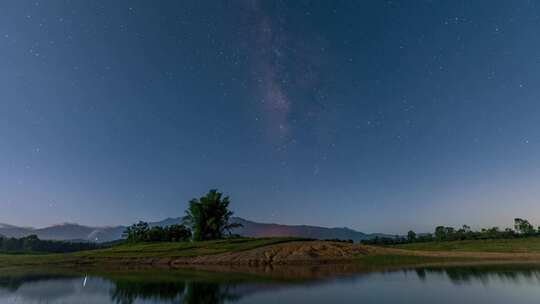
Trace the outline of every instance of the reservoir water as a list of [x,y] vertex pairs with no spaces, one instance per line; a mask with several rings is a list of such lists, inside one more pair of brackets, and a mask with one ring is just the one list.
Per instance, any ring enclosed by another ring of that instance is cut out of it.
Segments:
[[264,269],[243,274],[232,268],[230,273],[221,268],[219,272],[192,270],[114,271],[105,273],[50,270],[23,270],[3,271],[0,275],[0,303],[32,304],[37,303],[150,303],[154,304],[169,303],[325,303],[468,303],[538,303],[540,296],[540,268],[533,266],[500,266],[399,269],[388,271],[371,271],[355,272],[339,271],[335,274],[322,268]]

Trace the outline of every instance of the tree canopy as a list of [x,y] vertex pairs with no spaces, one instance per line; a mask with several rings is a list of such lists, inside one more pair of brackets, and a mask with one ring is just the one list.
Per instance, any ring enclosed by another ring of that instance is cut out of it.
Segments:
[[124,232],[124,236],[128,242],[173,242],[188,241],[191,237],[191,232],[188,228],[183,225],[176,224],[163,227],[157,226],[151,227],[145,222],[141,221],[137,223],[128,227]]
[[228,209],[230,202],[229,197],[214,189],[209,191],[206,195],[191,200],[182,220],[184,224],[178,224],[165,227],[156,226],[152,227],[147,223],[141,221],[126,228],[123,234],[124,238],[129,242],[167,242],[188,241],[191,239],[196,241],[220,239],[226,236],[231,236],[231,229],[242,226],[241,224],[229,222],[233,212]]
[[205,195],[199,198],[195,198],[190,201],[184,217],[184,223],[191,227],[193,234],[193,240],[197,241],[206,240],[219,239],[231,234],[231,229],[238,227],[241,227],[241,224],[235,223],[230,223],[233,212],[228,209],[230,202],[229,196],[223,196],[223,194],[216,189],[212,189]]
[[387,237],[377,237],[372,239],[361,241],[366,244],[380,244],[387,245],[408,243],[417,242],[447,241],[468,240],[495,239],[505,239],[534,236],[540,236],[540,227],[537,231],[528,220],[520,218],[514,218],[514,229],[509,228],[501,229],[499,227],[483,228],[478,231],[473,231],[470,226],[464,225],[458,229],[451,227],[441,226],[437,226],[434,232],[432,233],[417,234],[412,230],[407,233],[407,236]]
[[533,226],[533,225],[530,224],[528,220],[523,219],[519,218],[515,218],[514,221],[514,227],[517,232],[523,235],[532,235],[536,232]]

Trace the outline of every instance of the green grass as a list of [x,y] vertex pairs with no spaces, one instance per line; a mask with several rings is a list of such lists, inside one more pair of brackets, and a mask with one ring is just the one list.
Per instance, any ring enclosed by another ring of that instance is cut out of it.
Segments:
[[[167,264],[168,259],[209,255],[231,252],[238,252],[287,242],[304,240],[296,238],[239,238],[241,239],[222,240],[187,243],[153,243],[125,244],[106,249],[95,250],[64,254],[44,254],[40,255],[14,254],[0,254],[0,268],[5,269],[11,267],[56,267],[105,269],[119,267],[150,267],[156,262]],[[502,252],[515,253],[522,252],[531,253],[536,252],[540,253],[540,237],[535,237],[527,238],[500,240],[483,240],[444,242],[414,243],[395,246],[395,248],[430,251],[459,251],[482,252]],[[369,267],[409,265],[442,262],[472,261],[468,258],[420,257],[397,253],[382,253],[363,256],[353,259],[356,264]]]
[[453,241],[441,242],[412,243],[393,246],[394,247],[403,249],[427,251],[457,251],[480,252],[494,252],[517,253],[540,253],[540,237],[527,237],[529,238],[507,239],[481,240]]
[[237,239],[196,242],[162,243],[148,243],[126,244],[106,249],[80,252],[73,255],[81,256],[118,257],[188,257],[208,255],[229,252],[238,252],[281,243],[303,240],[299,238],[241,238]]
[[301,241],[306,239],[286,237],[288,238],[243,238],[227,240],[203,241],[205,242],[150,243],[125,244],[106,249],[83,251],[75,253],[63,254],[46,254],[40,255],[18,254],[0,254],[0,267],[25,266],[46,266],[50,265],[71,266],[107,262],[124,262],[148,259],[190,257],[209,255],[230,252],[238,252],[276,244],[294,241]]

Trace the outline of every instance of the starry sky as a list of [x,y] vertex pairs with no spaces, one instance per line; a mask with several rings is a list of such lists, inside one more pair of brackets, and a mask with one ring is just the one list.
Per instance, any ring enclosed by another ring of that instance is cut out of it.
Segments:
[[403,233],[408,229],[431,231],[435,225],[510,226],[514,217],[524,217],[540,225],[540,3],[533,1],[113,1],[29,1],[0,1],[0,222],[38,227],[65,221],[91,225],[128,224],[140,219],[151,221],[182,215],[188,200],[216,187],[231,196],[234,213],[248,219],[266,222],[348,227],[367,232]]

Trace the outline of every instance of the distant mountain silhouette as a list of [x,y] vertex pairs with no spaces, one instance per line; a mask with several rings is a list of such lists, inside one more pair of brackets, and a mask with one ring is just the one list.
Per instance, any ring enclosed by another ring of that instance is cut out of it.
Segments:
[[[43,228],[22,227],[6,224],[0,224],[0,236],[21,238],[22,237],[30,235],[37,235],[40,239],[47,240],[81,241],[88,241],[100,243],[114,241],[122,238],[122,234],[126,227],[127,226],[99,227],[93,227],[81,225],[74,223],[65,223]],[[152,222],[148,224],[151,226],[168,226],[174,224],[179,224],[182,220],[179,218],[168,218],[158,222]]]
[[55,225],[48,227],[38,229],[29,227],[20,227],[4,224],[0,224],[0,235],[7,237],[14,237],[19,238],[30,235],[37,235],[40,239],[47,240],[83,241],[102,242],[107,242],[120,239],[125,228],[124,226],[109,227],[90,227],[72,223],[65,223],[63,224]]
[[303,225],[286,225],[266,223],[260,223],[247,220],[235,216],[232,221],[243,225],[242,228],[235,229],[234,233],[249,237],[264,237],[289,236],[318,239],[329,239],[352,240],[356,242],[363,240],[372,238],[376,236],[387,236],[382,234],[368,234],[350,229],[351,228],[331,228]]
[[[244,227],[235,229],[233,233],[248,237],[271,237],[286,236],[319,239],[331,239],[352,240],[356,242],[378,236],[390,236],[382,234],[367,234],[347,228],[331,228],[302,225],[285,225],[253,222],[239,217],[233,217],[232,222],[240,223]],[[0,235],[18,238],[34,234],[41,239],[48,240],[83,241],[88,241],[101,243],[113,241],[122,238],[122,234],[126,227],[124,226],[102,227],[93,227],[85,226],[73,223],[65,223],[43,228],[37,229],[29,227],[21,227],[5,224],[0,224]],[[168,218],[161,221],[148,223],[151,226],[167,226],[181,223],[181,218]]]
[[9,237],[14,237],[19,238],[28,235],[32,228],[22,227],[15,226],[7,224],[0,224],[0,235],[6,236]]

